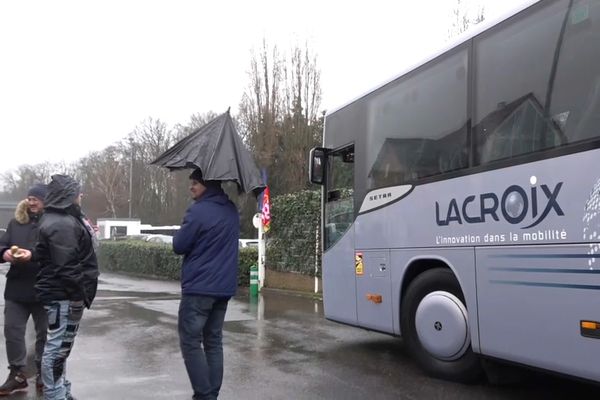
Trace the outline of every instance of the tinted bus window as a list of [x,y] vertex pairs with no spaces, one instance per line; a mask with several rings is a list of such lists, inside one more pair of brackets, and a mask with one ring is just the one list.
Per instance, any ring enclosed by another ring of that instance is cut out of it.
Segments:
[[464,50],[436,61],[409,77],[390,84],[368,101],[367,149],[368,185],[369,189],[387,186],[398,185],[418,179],[464,168],[468,166],[467,137],[467,52]]
[[476,76],[475,93],[474,138],[477,144],[479,163],[486,163],[561,146],[598,135],[593,126],[598,126],[599,97],[600,93],[598,38],[598,1],[576,1],[570,8],[567,0],[554,2],[525,18],[520,18],[475,40],[475,70]]
[[568,143],[598,138],[600,133],[600,1],[594,0],[574,1],[565,22],[565,32],[560,48],[560,54],[557,65],[557,70],[553,84],[550,112],[565,135]]

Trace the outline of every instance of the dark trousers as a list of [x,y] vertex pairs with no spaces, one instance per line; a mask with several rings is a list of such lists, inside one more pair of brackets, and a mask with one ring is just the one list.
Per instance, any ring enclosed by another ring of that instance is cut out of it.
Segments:
[[41,303],[27,303],[5,300],[4,317],[4,334],[6,342],[6,350],[9,367],[14,370],[22,370],[26,365],[26,345],[25,338],[27,322],[30,316],[32,316],[36,333],[35,354],[36,365],[39,366],[42,356],[46,339],[47,321],[47,316],[44,308]]
[[194,393],[194,399],[203,400],[212,400],[217,399],[221,387],[223,376],[223,361],[222,330],[227,307],[228,299],[223,299],[207,296],[193,296],[183,295],[180,303],[179,312],[178,329],[180,340],[180,345],[185,365]]

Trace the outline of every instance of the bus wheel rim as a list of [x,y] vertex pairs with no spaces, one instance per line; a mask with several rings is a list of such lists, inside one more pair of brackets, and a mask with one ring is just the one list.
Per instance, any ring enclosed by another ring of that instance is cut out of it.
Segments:
[[461,300],[451,293],[444,291],[435,291],[425,296],[418,305],[415,317],[415,327],[420,343],[427,352],[437,359],[448,361],[456,360],[464,355],[470,344],[467,310]]

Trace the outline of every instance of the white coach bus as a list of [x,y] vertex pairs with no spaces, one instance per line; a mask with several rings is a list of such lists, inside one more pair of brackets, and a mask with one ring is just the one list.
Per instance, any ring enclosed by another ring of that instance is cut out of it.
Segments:
[[458,44],[326,116],[323,147],[311,150],[311,181],[323,185],[323,286],[325,318],[402,337],[419,364],[433,376],[462,381],[474,380],[481,373],[481,358],[499,359],[600,383],[600,164],[600,0],[545,0],[531,3],[517,12],[467,35]]

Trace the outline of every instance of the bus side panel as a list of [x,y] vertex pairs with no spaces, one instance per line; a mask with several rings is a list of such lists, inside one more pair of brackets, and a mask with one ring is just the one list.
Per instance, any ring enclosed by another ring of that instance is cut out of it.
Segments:
[[454,273],[464,294],[468,315],[469,329],[471,337],[472,347],[475,352],[479,352],[479,335],[477,321],[477,297],[475,273],[475,254],[473,248],[447,248],[443,249],[418,249],[396,250],[391,251],[392,281],[392,292],[395,297],[393,298],[394,332],[399,335],[401,334],[401,328],[399,320],[401,309],[402,287],[405,276],[409,266],[416,261],[425,259],[430,260],[439,260],[446,264]]
[[477,248],[476,252],[481,352],[486,355],[593,380],[600,381],[600,370],[597,365],[600,352],[600,340],[581,336],[580,320],[600,321],[600,275],[597,270],[590,267],[590,257],[585,257],[590,249],[590,244],[565,245],[513,246]]
[[354,238],[354,229],[351,227],[338,242],[331,248],[324,253],[322,263],[323,294],[324,312],[326,318],[337,321],[357,326],[356,292]]
[[392,301],[391,288],[391,277],[389,261],[389,251],[363,251],[357,250],[357,253],[361,254],[362,260],[362,269],[361,273],[356,275],[357,299],[357,309],[359,326],[387,333],[393,333]]

